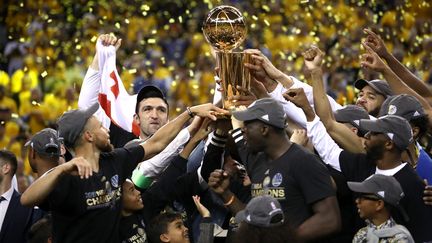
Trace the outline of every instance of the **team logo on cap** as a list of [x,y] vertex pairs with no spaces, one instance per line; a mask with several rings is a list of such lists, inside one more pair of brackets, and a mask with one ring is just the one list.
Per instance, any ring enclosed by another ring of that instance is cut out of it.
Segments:
[[397,111],[397,107],[394,105],[390,105],[388,109],[388,114],[390,115],[394,115]]
[[272,181],[272,185],[275,187],[277,187],[282,183],[283,179],[282,175],[281,173],[277,173],[273,176]]

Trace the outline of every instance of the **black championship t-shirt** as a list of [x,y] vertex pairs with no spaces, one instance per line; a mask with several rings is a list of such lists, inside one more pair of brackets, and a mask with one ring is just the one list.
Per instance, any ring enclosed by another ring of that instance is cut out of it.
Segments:
[[137,213],[138,214],[133,214],[129,216],[123,217],[121,217],[120,226],[120,238],[122,243],[144,243],[148,242],[145,230],[145,225],[143,217],[141,217],[141,215]]
[[[416,242],[425,242],[432,241],[432,206],[424,205],[423,196],[425,186],[421,179],[411,167],[407,163],[403,168],[393,175],[395,179],[399,182],[404,192],[405,196],[401,199],[400,204],[409,217],[409,221],[405,221],[402,215],[399,211],[392,212],[392,216],[398,224],[404,225],[410,232]],[[355,154],[344,151],[339,156],[341,170],[348,181],[352,181],[361,182],[376,172],[376,167],[375,163],[367,159],[366,154]]]
[[128,149],[121,148],[109,153],[101,153],[99,163],[99,173],[94,173],[89,179],[81,179],[77,176],[65,175],[61,177],[55,188],[48,197],[48,202],[53,215],[53,234],[54,242],[59,242],[63,243],[72,242],[94,243],[119,242],[119,226],[121,206],[121,188],[122,184],[136,166],[144,158],[144,149],[140,146]]
[[332,187],[330,176],[328,170],[319,160],[315,155],[307,151],[298,145],[293,143],[286,153],[276,160],[268,162],[263,161],[260,166],[255,166],[256,170],[248,171],[252,183],[251,188],[252,197],[254,197],[266,194],[278,199],[281,204],[283,210],[292,225],[296,227],[313,215],[312,204],[327,197],[335,196],[335,191]]

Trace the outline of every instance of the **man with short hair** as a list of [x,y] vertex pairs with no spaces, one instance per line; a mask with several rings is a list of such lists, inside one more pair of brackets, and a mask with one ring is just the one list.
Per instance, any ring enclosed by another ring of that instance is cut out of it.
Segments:
[[180,131],[182,126],[192,117],[196,115],[216,119],[212,112],[227,112],[211,104],[195,106],[189,108],[175,119],[163,127],[144,143],[134,147],[113,149],[108,131],[94,115],[99,108],[99,104],[97,103],[84,110],[72,110],[63,114],[58,121],[60,136],[64,138],[64,144],[74,153],[74,159],[56,167],[34,182],[23,194],[21,201],[24,205],[37,205],[48,202],[53,214],[53,239],[57,242],[119,242],[119,230],[121,186],[139,162],[149,158],[160,152],[174,137]]
[[389,95],[390,97],[393,93],[390,87],[386,81],[382,80],[370,80],[358,79],[354,84],[355,88],[359,90],[358,98],[355,104],[362,107],[372,116],[377,117],[380,110],[382,104]]
[[57,131],[51,128],[45,128],[34,135],[24,146],[29,147],[28,156],[29,162],[33,172],[37,173],[39,177],[47,171],[51,169],[59,164],[59,160],[62,155],[62,148],[63,146],[61,140],[58,135]]
[[[279,102],[271,98],[265,98],[254,101],[246,110],[234,112],[232,119],[243,121],[244,125],[242,131],[247,150],[246,154],[242,159],[252,183],[251,188],[252,197],[263,195],[270,195],[279,200],[283,210],[290,222],[296,229],[298,235],[301,240],[316,240],[340,230],[340,214],[334,190],[329,173],[323,164],[318,160],[316,156],[307,151],[297,144],[291,143],[285,131],[285,113]],[[217,170],[211,173],[208,186],[221,196],[226,206],[228,206],[234,214],[245,207],[228,188],[229,180],[227,172],[221,170]],[[242,140],[237,134],[239,129],[233,131],[233,137],[236,142]],[[265,159],[259,161],[254,159],[257,153],[262,154]]]
[[22,243],[26,242],[26,235],[32,223],[32,208],[24,207],[20,202],[21,195],[12,187],[12,179],[16,172],[17,168],[17,160],[15,156],[12,152],[5,150],[0,150],[0,227],[0,242],[11,242]]

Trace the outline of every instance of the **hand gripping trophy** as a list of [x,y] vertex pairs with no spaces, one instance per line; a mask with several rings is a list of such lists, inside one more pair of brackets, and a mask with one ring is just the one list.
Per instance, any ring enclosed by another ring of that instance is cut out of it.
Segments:
[[249,90],[251,77],[249,71],[244,67],[244,63],[250,62],[250,54],[241,52],[233,52],[233,49],[237,48],[244,40],[246,36],[247,30],[243,16],[239,10],[231,6],[222,5],[214,8],[210,11],[205,20],[202,28],[205,38],[216,51],[217,63],[219,70],[218,76],[223,81],[222,86],[223,90],[222,94],[223,104],[223,108],[232,111],[236,108],[230,99],[234,95],[242,94],[237,88],[237,85],[245,89]]

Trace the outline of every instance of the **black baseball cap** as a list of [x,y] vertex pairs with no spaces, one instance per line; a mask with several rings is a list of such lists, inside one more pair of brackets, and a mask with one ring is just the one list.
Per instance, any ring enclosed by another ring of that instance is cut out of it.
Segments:
[[385,202],[393,206],[398,207],[400,200],[404,197],[404,193],[402,188],[400,184],[393,176],[389,176],[378,174],[374,174],[362,182],[347,182],[349,188],[354,192],[366,194],[372,194],[383,200]]
[[412,128],[406,119],[402,117],[394,115],[386,115],[379,118],[375,120],[363,119],[359,121],[359,127],[364,130],[374,132],[386,134],[395,144],[401,151],[404,151],[413,140]]
[[244,221],[252,225],[263,227],[272,227],[282,225],[284,222],[284,214],[280,204],[278,200],[268,195],[261,196],[255,197],[249,201],[244,210],[238,212],[235,217],[235,222],[240,223]]
[[369,115],[365,109],[359,106],[355,105],[348,105],[339,109],[334,112],[334,116],[336,121],[342,123],[349,123],[357,128],[359,128],[358,124],[354,121],[362,119],[369,119]]
[[393,93],[389,85],[386,81],[382,80],[378,80],[378,79],[369,81],[364,79],[358,79],[354,84],[355,88],[359,89],[360,90],[364,88],[364,87],[368,85],[378,93],[382,95],[386,98],[389,96],[393,95]]
[[242,121],[259,120],[265,123],[275,127],[284,129],[286,125],[286,115],[282,106],[280,103],[272,98],[263,98],[258,100],[257,100],[250,104],[246,110],[233,112],[232,115],[238,120]]
[[380,116],[389,115],[397,115],[402,117],[409,121],[413,119],[426,116],[426,112],[425,112],[423,107],[420,102],[417,98],[411,95],[405,94],[401,94],[399,95],[391,96],[385,100],[381,107],[379,114]]
[[147,85],[140,89],[140,90],[137,95],[136,105],[136,109],[134,110],[138,111],[138,106],[140,102],[144,99],[151,98],[161,98],[168,106],[168,103],[165,96],[161,90],[157,87],[152,85]]
[[51,128],[45,128],[34,135],[30,140],[26,142],[25,146],[30,146],[39,154],[48,156],[53,157],[57,157],[61,155],[61,143],[62,139],[59,136],[57,131]]
[[75,143],[85,126],[89,118],[94,115],[99,108],[99,103],[97,102],[86,109],[77,109],[68,111],[63,114],[57,121],[59,134],[64,140],[64,144],[69,148],[74,148]]

